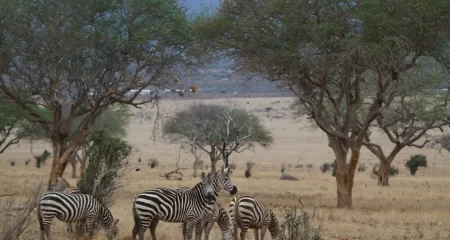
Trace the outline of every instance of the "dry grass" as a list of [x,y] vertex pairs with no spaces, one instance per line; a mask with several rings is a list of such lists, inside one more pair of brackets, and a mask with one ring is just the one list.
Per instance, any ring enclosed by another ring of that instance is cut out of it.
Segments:
[[[450,192],[450,168],[447,161],[449,153],[440,154],[431,149],[421,149],[407,148],[400,154],[393,164],[400,169],[400,174],[391,180],[391,187],[385,188],[378,187],[370,172],[357,172],[353,198],[354,210],[335,209],[336,195],[335,181],[329,172],[324,174],[320,172],[319,167],[323,162],[332,162],[333,154],[327,146],[326,139],[321,132],[308,129],[305,124],[294,121],[290,118],[287,110],[289,98],[254,98],[252,99],[231,99],[242,107],[247,108],[261,116],[267,126],[273,130],[275,145],[267,150],[258,148],[254,151],[231,156],[233,162],[242,167],[249,161],[255,162],[252,172],[252,177],[247,180],[244,176],[245,168],[239,168],[233,173],[232,180],[238,187],[240,193],[252,195],[274,208],[281,220],[281,207],[296,204],[299,197],[308,208],[316,208],[316,223],[320,223],[327,239],[450,239],[450,217],[448,213]],[[120,218],[119,227],[119,239],[130,239],[133,222],[131,211],[132,198],[141,191],[159,186],[172,187],[193,186],[199,179],[191,179],[193,157],[186,153],[181,156],[180,167],[189,168],[182,171],[185,176],[184,181],[168,181],[160,177],[159,174],[172,170],[178,156],[177,146],[166,143],[162,139],[154,144],[151,139],[152,122],[132,117],[128,133],[128,140],[141,151],[133,154],[130,163],[141,170],[129,174],[126,180],[132,181],[128,187],[119,191],[114,200],[112,211],[115,217]],[[37,170],[33,163],[27,166],[24,160],[30,158],[28,146],[24,143],[18,147],[14,146],[0,157],[0,193],[12,193],[23,194],[27,186],[32,186],[40,176],[47,177],[50,169],[49,162]],[[430,166],[426,169],[420,169],[415,177],[410,176],[403,163],[409,156],[420,153],[428,156]],[[160,240],[181,239],[181,229],[180,224],[160,223],[156,233]],[[280,168],[283,163],[293,165],[314,163],[314,169],[300,168],[302,169],[288,168],[287,172],[296,176],[298,181],[280,181]],[[163,100],[161,108],[165,111],[163,116],[169,116],[190,101]],[[52,234],[56,239],[75,239],[66,233],[66,228],[64,223],[54,219]],[[364,149],[361,159],[370,170],[377,160]],[[138,163],[138,157],[145,159],[151,157],[158,158],[160,166],[151,170],[145,161]],[[390,146],[383,135],[374,133],[372,139],[386,147]],[[232,197],[223,192],[219,200],[226,208]],[[213,229],[211,239],[219,239],[220,235],[219,229],[216,225]],[[70,178],[71,170],[69,166],[64,177],[74,184],[76,180]],[[43,150],[47,145],[43,143],[34,146],[36,152]],[[37,219],[33,218],[30,228],[38,230]],[[8,159],[16,159],[16,166],[10,166]],[[102,233],[98,233],[95,239],[106,239]],[[268,113],[260,110],[266,107],[274,108]],[[151,108],[137,111],[153,112]],[[219,99],[215,99],[210,102],[225,102]],[[150,239],[150,235],[147,231],[145,239]],[[248,234],[249,238],[253,240],[253,234]],[[272,117],[284,114],[282,118]],[[270,104],[276,101],[281,103]]]

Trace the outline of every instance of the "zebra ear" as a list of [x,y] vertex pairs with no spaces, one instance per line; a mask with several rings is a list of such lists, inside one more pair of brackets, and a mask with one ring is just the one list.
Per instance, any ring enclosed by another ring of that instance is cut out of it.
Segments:
[[114,223],[114,225],[117,225],[119,221],[119,219],[116,219]]

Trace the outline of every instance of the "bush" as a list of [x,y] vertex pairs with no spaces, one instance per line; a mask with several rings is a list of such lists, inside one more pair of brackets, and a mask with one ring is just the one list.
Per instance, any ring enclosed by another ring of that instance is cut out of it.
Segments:
[[286,167],[284,163],[283,163],[281,167],[281,173],[284,173],[286,171]]
[[418,167],[427,167],[427,160],[426,156],[422,155],[414,155],[407,161],[405,165],[410,171],[411,175],[415,175],[417,171]]
[[[332,169],[332,176],[335,177],[337,173],[337,162],[335,159],[334,162],[330,164],[330,166]],[[348,163],[346,163],[346,168],[348,168]]]
[[330,170],[331,166],[332,165],[328,163],[324,163],[324,164],[320,166],[320,171],[321,169],[322,173],[324,173]]
[[280,176],[280,180],[286,180],[297,181],[298,179],[294,176],[290,174],[286,173],[283,173],[281,177]]
[[0,239],[5,240],[28,239],[35,239],[35,228],[28,229],[28,227],[35,218],[35,212],[36,204],[40,199],[44,190],[45,185],[41,179],[36,185],[24,192],[26,197],[24,198],[22,194],[20,197],[7,197],[10,195],[0,195],[0,196],[3,201],[0,201]]
[[322,236],[321,229],[317,228],[312,225],[312,220],[315,214],[313,212],[312,217],[305,209],[294,206],[290,208],[285,208],[283,213],[284,221],[282,225],[282,229],[284,236],[284,240],[323,240]]
[[236,163],[232,163],[230,164],[229,165],[229,169],[233,171],[235,171],[237,167]]
[[11,166],[15,166],[15,160],[9,160],[9,162]]
[[121,178],[125,175],[125,171],[127,167],[127,161],[132,151],[132,147],[125,141],[120,138],[113,135],[106,130],[97,130],[87,140],[88,145],[86,149],[87,167],[83,174],[81,175],[77,185],[81,193],[89,194],[96,198],[100,203],[107,207],[111,207],[114,193],[118,188],[122,187]]
[[391,166],[390,169],[390,176],[394,177],[395,176],[399,174],[399,169],[396,168]]
[[44,150],[43,154],[39,155],[40,156],[35,156],[36,162],[36,167],[39,168],[40,168],[41,164],[45,163],[45,162],[48,158],[50,156],[50,152],[49,152],[46,150]]
[[303,168],[304,167],[303,164],[298,164],[294,167],[297,169],[298,168]]
[[313,164],[307,164],[306,167],[310,169],[313,168]]
[[358,172],[365,172],[367,168],[365,164],[366,163],[360,163],[358,166]]
[[152,167],[152,169],[158,167],[159,165],[159,161],[155,158],[150,158],[149,160],[148,167],[149,165],[151,169]]
[[29,164],[31,161],[31,159],[27,159],[26,161],[25,159],[25,165],[29,165]]

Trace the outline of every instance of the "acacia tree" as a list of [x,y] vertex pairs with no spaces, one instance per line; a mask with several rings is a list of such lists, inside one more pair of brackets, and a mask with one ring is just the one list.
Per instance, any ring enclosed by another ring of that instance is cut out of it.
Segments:
[[193,104],[186,109],[177,113],[166,122],[164,123],[163,132],[169,136],[169,141],[176,143],[180,143],[193,148],[198,148],[205,152],[209,155],[211,163],[211,172],[216,172],[216,163],[220,160],[224,160],[226,168],[228,165],[228,157],[234,152],[239,153],[251,148],[256,144],[267,147],[274,142],[270,132],[263,125],[257,116],[242,109],[212,104]]
[[[39,125],[52,140],[53,158],[49,186],[55,183],[57,177],[62,175],[70,155],[81,145],[90,132],[95,119],[111,105],[117,103],[132,105],[136,107],[142,104],[157,101],[155,97],[143,100],[137,98],[141,91],[148,86],[160,86],[166,84],[173,75],[193,63],[194,55],[192,28],[184,11],[176,0],[113,1],[99,0],[63,1],[45,0],[35,1],[1,0],[2,10],[0,14],[0,89],[19,110],[24,113],[28,121]],[[39,108],[31,109],[28,104],[48,109],[52,114],[51,119],[44,118]],[[127,94],[133,89],[139,90],[131,94]],[[19,98],[17,93],[27,97]],[[74,119],[82,119],[78,123]]]
[[337,207],[352,207],[352,193],[355,172],[360,155],[360,151],[367,136],[372,123],[394,100],[403,74],[416,66],[419,58],[425,56],[436,60],[446,67],[450,67],[448,46],[449,38],[449,14],[445,9],[449,9],[450,5],[448,1],[401,1],[352,0],[348,1],[308,0],[291,1],[287,0],[270,0],[264,1],[242,0],[225,0],[218,13],[212,16],[205,16],[197,21],[197,30],[211,51],[234,58],[235,68],[242,72],[255,74],[289,88],[297,100],[294,106],[300,114],[308,116],[327,136],[329,145],[334,152],[337,164]]
[[[450,107],[448,101],[448,95],[436,95],[436,89],[440,89],[443,84],[447,84],[448,75],[440,69],[435,69],[436,64],[428,64],[425,58],[418,63],[418,68],[406,75],[404,80],[400,84],[400,89],[397,96],[392,104],[378,115],[374,125],[385,133],[391,143],[395,146],[386,154],[381,146],[371,141],[368,134],[363,143],[380,161],[379,167],[375,172],[378,177],[378,185],[383,186],[389,186],[389,180],[391,164],[399,152],[406,147],[410,147],[423,148],[430,140],[427,134],[431,129],[439,129],[443,132],[443,128],[449,124],[450,114]],[[424,140],[419,144],[415,143],[424,137]]]
[[15,134],[19,129],[23,121],[23,115],[16,110],[15,106],[8,101],[4,96],[0,95],[0,155],[9,147],[15,144],[19,143],[20,139],[24,137],[23,135]]

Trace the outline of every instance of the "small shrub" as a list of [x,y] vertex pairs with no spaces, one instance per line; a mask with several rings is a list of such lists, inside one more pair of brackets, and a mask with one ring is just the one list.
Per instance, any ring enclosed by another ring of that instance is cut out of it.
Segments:
[[45,163],[45,162],[50,155],[50,154],[51,153],[46,150],[44,150],[43,154],[39,155],[40,156],[35,156],[36,162],[36,167],[39,168],[40,168],[41,164]]
[[423,155],[414,155],[407,161],[405,165],[410,171],[411,175],[415,175],[417,171],[418,167],[427,167],[427,157]]
[[294,167],[297,169],[297,168],[301,168],[300,169],[304,167],[304,165],[302,164],[298,164]]
[[290,174],[286,173],[283,173],[281,177],[280,176],[280,180],[284,180],[297,181],[298,179],[294,176]]
[[247,162],[246,166],[245,177],[247,178],[251,177],[252,173],[251,175],[251,170],[254,165],[254,163],[252,162]]
[[286,169],[286,167],[284,163],[283,163],[281,167],[281,173],[284,173]]
[[250,170],[247,169],[245,172],[245,176],[246,178],[250,178],[251,177],[251,173]]
[[325,163],[320,166],[320,170],[324,173],[328,171],[330,171],[331,165],[332,164],[326,163]]
[[365,164],[366,163],[360,163],[358,166],[358,172],[365,172],[367,168]]
[[323,240],[322,235],[321,229],[317,228],[312,225],[312,219],[314,218],[315,212],[313,212],[312,216],[303,208],[299,208],[298,206],[294,206],[290,208],[285,208],[283,213],[284,221],[282,225],[282,229],[284,236],[284,240]]
[[138,161],[140,164],[142,161],[142,160],[139,156]]
[[313,164],[307,164],[306,167],[310,169],[314,168],[313,167]]
[[265,110],[267,112],[269,112],[274,109],[271,107],[266,107]]
[[392,166],[390,168],[390,176],[394,177],[395,176],[399,174],[399,169],[396,168]]
[[233,163],[229,164],[229,169],[233,171],[236,170],[237,165],[235,164],[237,163]]
[[150,158],[149,160],[148,167],[149,165],[151,169],[152,167],[152,169],[158,167],[159,165],[159,161],[155,158]]
[[31,161],[31,159],[27,159],[26,161],[25,159],[25,165],[29,165],[29,164]]
[[11,166],[15,166],[15,160],[9,160],[9,162]]

